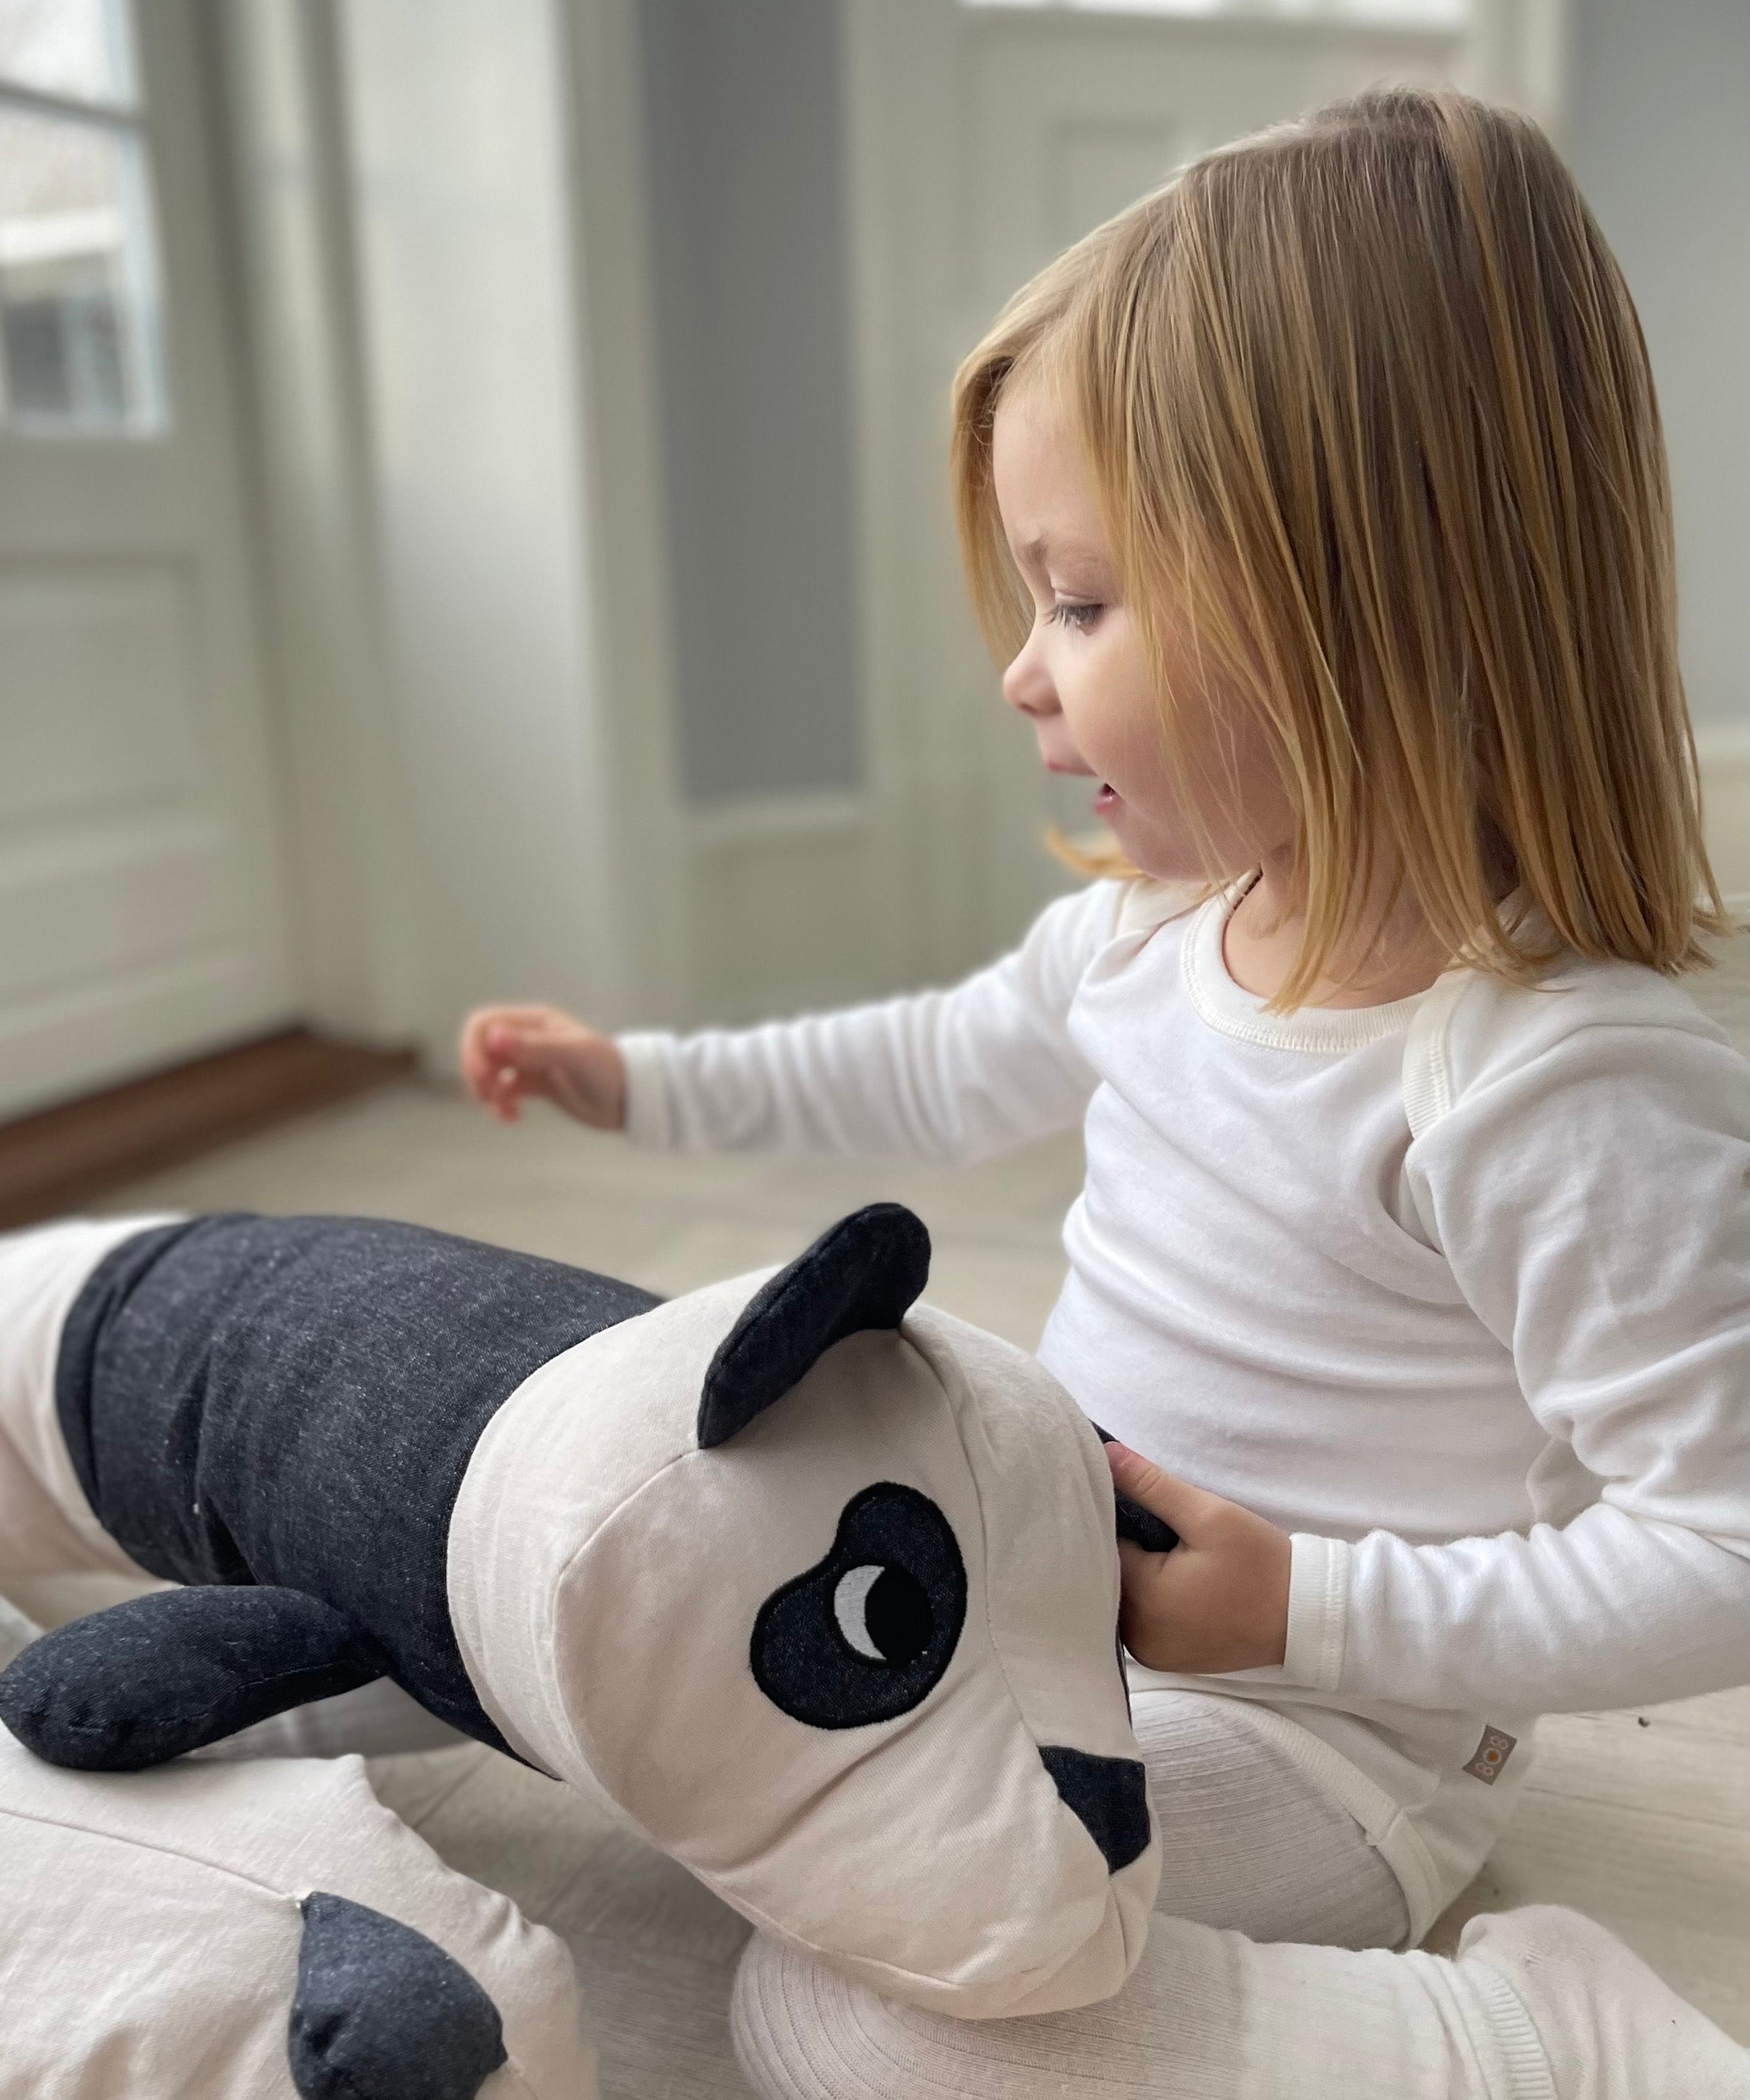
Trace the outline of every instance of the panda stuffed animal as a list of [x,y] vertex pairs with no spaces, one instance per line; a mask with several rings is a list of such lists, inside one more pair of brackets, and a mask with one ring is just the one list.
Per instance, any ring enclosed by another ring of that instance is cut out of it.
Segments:
[[236,1216],[60,1224],[0,1240],[0,1575],[84,1566],[145,1572],[183,1586],[132,1599],[46,1635],[0,1675],[0,1720],[42,1760],[85,1770],[133,1771],[174,1758],[282,1710],[388,1676],[443,1721],[559,1779],[594,1791],[754,1922],[890,1994],[972,2018],[1065,2009],[1116,1992],[1139,1956],[1159,1865],[1117,1649],[1114,1499],[1096,1432],[1036,1361],[917,1300],[928,1273],[928,1235],[910,1211],[884,1203],[843,1219],[787,1268],[661,1301],[621,1282],[413,1227],[359,1219]]

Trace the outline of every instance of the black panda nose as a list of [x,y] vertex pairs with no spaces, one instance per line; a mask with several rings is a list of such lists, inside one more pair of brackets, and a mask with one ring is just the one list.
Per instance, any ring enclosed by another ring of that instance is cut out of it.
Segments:
[[1065,1747],[1040,1745],[1040,1755],[1063,1800],[1090,1833],[1114,1874],[1130,1864],[1148,1848],[1151,1831],[1144,1767],[1139,1761],[1103,1756]]

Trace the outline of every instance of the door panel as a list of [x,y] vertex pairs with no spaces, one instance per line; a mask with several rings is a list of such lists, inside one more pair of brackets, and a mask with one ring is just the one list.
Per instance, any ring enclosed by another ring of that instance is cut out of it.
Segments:
[[[30,183],[17,159],[0,172],[0,281],[9,392],[0,408],[0,1113],[12,1112],[276,1025],[294,1010],[265,708],[251,589],[205,121],[189,0],[156,0],[139,11],[137,75],[144,103],[81,112],[29,100],[29,114],[69,130],[116,131],[117,164],[143,161],[144,174],[121,214],[82,199],[76,165]],[[0,65],[27,7],[0,0]]]
[[67,563],[15,568],[0,576],[0,662],[5,663],[7,688],[7,765],[0,775],[0,822],[61,818],[148,802],[187,789],[196,761],[196,726],[189,717],[188,615],[174,569],[143,566],[104,571],[95,564]]

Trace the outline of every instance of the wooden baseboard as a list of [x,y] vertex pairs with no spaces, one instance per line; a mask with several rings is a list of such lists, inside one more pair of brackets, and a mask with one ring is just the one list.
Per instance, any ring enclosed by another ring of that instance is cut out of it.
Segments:
[[311,1110],[349,1099],[417,1069],[415,1053],[336,1041],[297,1027],[0,1125],[0,1229],[34,1222],[72,1208],[138,1176],[191,1158]]

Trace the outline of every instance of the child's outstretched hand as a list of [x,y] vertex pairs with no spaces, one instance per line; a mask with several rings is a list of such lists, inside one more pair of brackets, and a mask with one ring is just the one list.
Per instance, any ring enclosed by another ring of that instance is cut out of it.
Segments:
[[1127,1650],[1147,1667],[1164,1671],[1212,1674],[1281,1664],[1285,1656],[1291,1557],[1290,1534],[1241,1506],[1177,1480],[1117,1441],[1104,1446],[1116,1491],[1166,1521],[1181,1541],[1169,1554],[1149,1553],[1128,1539],[1118,1541],[1122,1567],[1121,1633]]
[[552,1007],[501,1006],[478,1009],[463,1023],[457,1055],[461,1072],[466,1089],[503,1123],[514,1122],[524,1097],[543,1098],[593,1128],[619,1131],[625,1126],[626,1075],[623,1054],[612,1039]]

